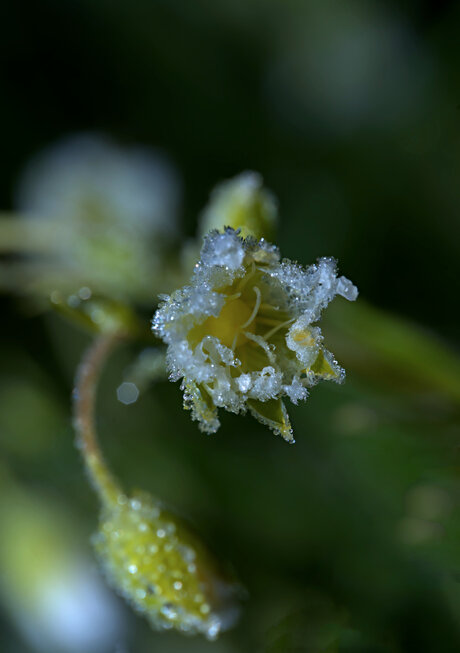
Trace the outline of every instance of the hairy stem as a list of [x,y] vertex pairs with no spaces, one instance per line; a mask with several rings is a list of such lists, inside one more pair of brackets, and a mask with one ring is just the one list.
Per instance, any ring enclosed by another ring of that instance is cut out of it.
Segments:
[[99,335],[85,354],[78,370],[74,392],[74,425],[77,436],[77,445],[81,450],[90,479],[102,502],[107,505],[112,505],[117,502],[123,493],[116,480],[112,475],[105,461],[98,443],[95,415],[96,391],[103,367],[116,343],[120,341],[121,335],[116,333]]

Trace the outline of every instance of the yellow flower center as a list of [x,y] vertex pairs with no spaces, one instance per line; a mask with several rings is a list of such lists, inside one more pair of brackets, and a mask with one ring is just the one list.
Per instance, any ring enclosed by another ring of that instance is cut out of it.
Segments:
[[270,341],[276,337],[278,341],[280,334],[284,332],[293,320],[285,311],[266,302],[264,298],[267,293],[266,284],[262,278],[264,270],[258,270],[254,264],[247,271],[246,275],[231,285],[219,290],[226,298],[225,303],[217,317],[210,316],[203,323],[192,328],[188,335],[189,342],[193,348],[206,336],[216,337],[221,343],[235,352],[238,348],[238,355],[245,371],[253,371],[261,369],[272,362],[272,358],[268,352]]
[[254,320],[250,321],[254,309],[239,298],[228,300],[221,310],[219,317],[210,317],[200,326],[200,330],[205,334],[217,337],[223,345],[233,349],[242,345],[248,340],[243,331],[248,331],[254,334],[255,324]]

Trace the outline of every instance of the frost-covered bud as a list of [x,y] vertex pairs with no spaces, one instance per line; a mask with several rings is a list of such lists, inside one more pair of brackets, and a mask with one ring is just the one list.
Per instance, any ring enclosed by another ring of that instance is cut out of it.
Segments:
[[224,578],[213,559],[200,543],[177,518],[163,509],[161,505],[146,493],[139,492],[130,499],[121,494],[116,505],[111,504],[105,507],[98,534],[94,538],[95,546],[110,582],[136,609],[146,617],[154,628],[162,630],[174,628],[186,634],[203,634],[209,639],[215,639],[221,631],[231,626],[237,617],[237,610],[234,603],[235,585]]
[[167,361],[171,381],[182,379],[185,407],[190,409],[204,432],[213,433],[220,427],[216,409],[221,407],[235,413],[250,411],[256,418],[289,441],[293,441],[292,431],[282,397],[287,395],[294,404],[308,397],[308,389],[322,379],[343,380],[344,372],[331,353],[324,348],[321,330],[316,324],[324,308],[338,294],[349,300],[357,299],[357,289],[347,278],[337,277],[335,260],[323,257],[315,264],[305,268],[288,260],[280,260],[279,249],[263,240],[243,239],[230,227],[223,232],[213,231],[205,238],[199,262],[196,266],[189,285],[164,298],[153,319],[153,331],[168,344]]
[[200,232],[202,236],[214,229],[221,230],[227,227],[240,230],[243,237],[251,236],[258,238],[274,239],[277,217],[277,203],[275,197],[263,187],[262,177],[257,173],[248,171],[220,184],[213,190],[209,203],[203,212],[200,225]]

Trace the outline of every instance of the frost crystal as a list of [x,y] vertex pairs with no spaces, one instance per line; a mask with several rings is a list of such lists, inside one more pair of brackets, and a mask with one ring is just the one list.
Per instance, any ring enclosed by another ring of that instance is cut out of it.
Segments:
[[185,407],[190,409],[203,432],[212,433],[220,427],[216,409],[220,407],[235,413],[250,411],[256,418],[289,441],[293,441],[292,431],[282,397],[286,394],[294,404],[308,397],[308,388],[323,379],[341,382],[344,378],[344,371],[324,347],[320,328],[314,325],[319,319],[322,311],[337,294],[353,302],[359,291],[346,277],[337,277],[336,264],[333,258],[322,258],[315,264],[305,268],[288,260],[280,260],[279,249],[263,240],[243,239],[230,227],[222,233],[214,231],[205,238],[199,262],[196,266],[189,285],[165,298],[153,318],[153,331],[168,344],[167,361],[171,381],[182,379]]

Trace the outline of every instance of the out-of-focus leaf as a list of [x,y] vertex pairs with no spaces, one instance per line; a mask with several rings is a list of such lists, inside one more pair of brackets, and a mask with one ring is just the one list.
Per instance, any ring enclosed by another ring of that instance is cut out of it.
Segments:
[[361,300],[350,306],[347,302],[334,302],[324,320],[325,339],[349,372],[355,372],[363,377],[384,382],[395,388],[402,387],[415,390],[423,389],[441,393],[460,404],[460,356],[434,335],[415,324],[377,308]]

